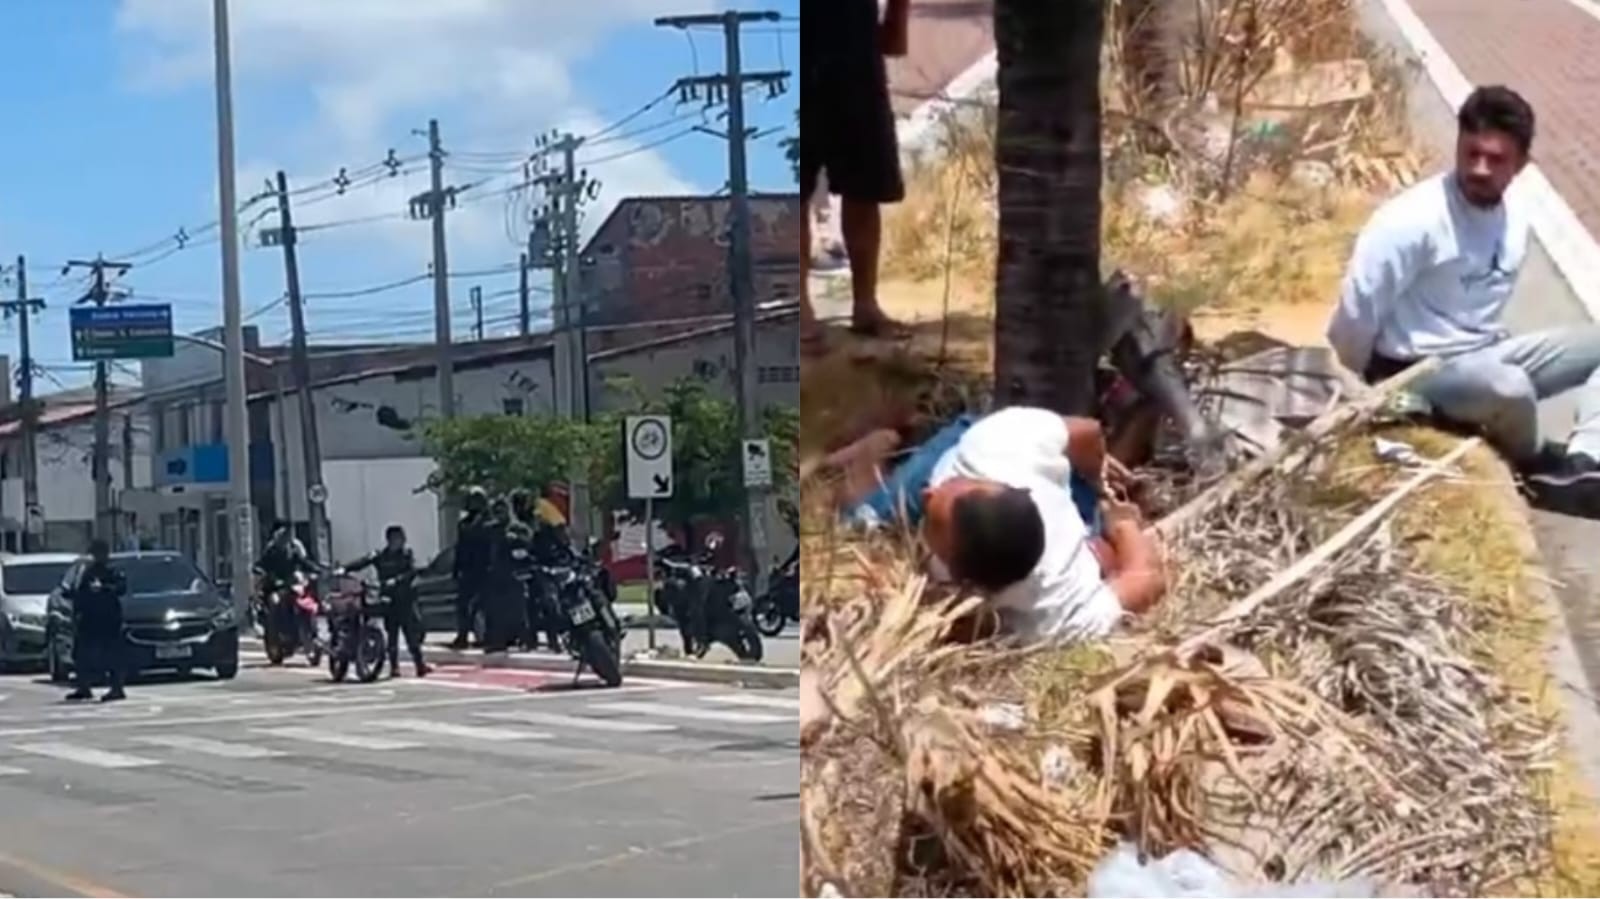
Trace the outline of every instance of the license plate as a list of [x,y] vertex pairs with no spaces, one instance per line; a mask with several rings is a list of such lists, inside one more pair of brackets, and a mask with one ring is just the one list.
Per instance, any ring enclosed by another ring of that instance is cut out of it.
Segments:
[[593,620],[595,616],[595,612],[592,606],[587,603],[572,606],[568,611],[570,621],[575,625],[581,625]]
[[160,645],[155,648],[154,656],[158,659],[180,659],[193,657],[193,647],[189,645]]
[[732,601],[732,608],[737,612],[742,612],[750,609],[752,605],[752,600],[747,591],[740,590],[734,594]]

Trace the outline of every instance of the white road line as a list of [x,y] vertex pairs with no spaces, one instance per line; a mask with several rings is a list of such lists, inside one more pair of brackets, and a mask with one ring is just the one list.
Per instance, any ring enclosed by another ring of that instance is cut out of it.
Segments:
[[550,739],[552,735],[548,733],[508,727],[466,725],[416,718],[400,718],[366,722],[363,726],[416,732],[427,734],[497,742]]
[[43,742],[39,743],[16,744],[15,748],[29,753],[101,768],[124,769],[154,766],[160,764],[156,760],[61,742]]
[[297,740],[374,751],[388,751],[421,748],[424,744],[414,742],[374,737],[368,737],[306,727],[282,727],[270,729],[258,729],[256,732],[284,739]]
[[774,709],[793,713],[798,716],[799,706],[799,697],[772,696],[740,693],[742,694],[713,695],[701,697],[703,701],[722,704]]
[[648,701],[621,701],[592,706],[595,711],[613,712],[724,723],[757,724],[785,723],[794,721],[796,716],[778,715],[728,710],[704,709]]
[[507,721],[553,727],[566,727],[623,733],[656,733],[677,730],[676,726],[668,724],[610,719],[600,719],[560,714],[522,711],[518,712],[477,712],[475,716],[492,720]]
[[265,747],[242,743],[233,743],[177,734],[156,734],[131,737],[136,742],[230,759],[264,759],[280,757],[286,753]]
[[9,766],[0,765],[0,776],[7,776],[24,775],[29,773],[26,769]]

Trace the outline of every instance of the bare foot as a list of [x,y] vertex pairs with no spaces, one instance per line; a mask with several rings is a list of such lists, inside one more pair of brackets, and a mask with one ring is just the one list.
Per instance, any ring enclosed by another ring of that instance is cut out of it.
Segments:
[[913,335],[910,326],[892,319],[875,304],[870,311],[857,311],[854,315],[850,328],[851,332],[863,337],[894,340],[907,340]]

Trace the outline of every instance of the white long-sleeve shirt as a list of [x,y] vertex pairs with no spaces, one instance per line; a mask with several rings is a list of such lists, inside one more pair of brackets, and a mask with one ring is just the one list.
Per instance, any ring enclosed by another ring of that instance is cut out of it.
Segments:
[[1488,209],[1474,206],[1463,198],[1453,172],[1419,182],[1380,206],[1358,237],[1326,336],[1343,365],[1361,374],[1375,352],[1400,361],[1456,354],[1488,346],[1506,335],[1501,319],[1526,254],[1529,237],[1528,220],[1514,185],[1500,205]]

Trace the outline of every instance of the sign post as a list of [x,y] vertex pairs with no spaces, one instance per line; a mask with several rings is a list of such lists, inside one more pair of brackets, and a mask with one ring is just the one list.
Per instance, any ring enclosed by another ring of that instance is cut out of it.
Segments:
[[655,603],[656,590],[654,564],[654,500],[669,498],[672,494],[673,479],[671,421],[667,416],[627,416],[624,421],[623,436],[628,494],[631,499],[644,499],[645,505],[646,592],[649,649],[656,649],[655,614],[658,610]]

